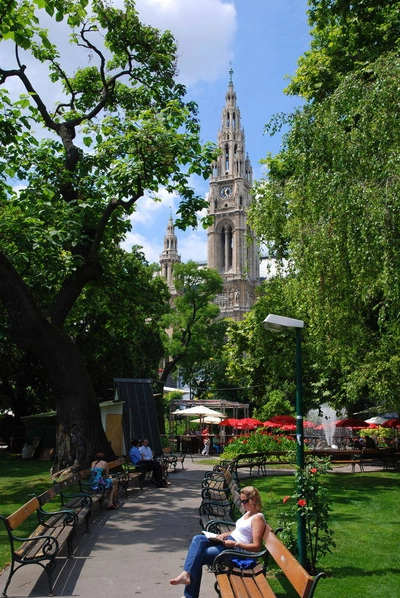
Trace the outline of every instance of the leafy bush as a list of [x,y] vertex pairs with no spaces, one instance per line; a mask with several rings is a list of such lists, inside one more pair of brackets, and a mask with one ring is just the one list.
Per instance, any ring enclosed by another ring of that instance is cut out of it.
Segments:
[[386,428],[380,426],[372,430],[367,428],[358,430],[359,436],[363,437],[368,436],[375,437],[378,448],[387,448],[390,444],[391,440],[393,440],[396,436],[396,429]]
[[264,429],[257,429],[256,431],[233,438],[225,448],[223,455],[223,459],[232,459],[238,455],[257,452],[276,451],[285,451],[289,453],[289,459],[292,454],[294,462],[294,458],[296,447],[295,440],[282,433],[272,433],[268,432]]

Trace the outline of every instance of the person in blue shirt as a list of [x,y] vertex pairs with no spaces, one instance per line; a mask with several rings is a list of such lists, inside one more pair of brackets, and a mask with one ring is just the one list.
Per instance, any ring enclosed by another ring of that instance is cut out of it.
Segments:
[[136,439],[131,439],[131,448],[129,454],[129,459],[133,465],[139,465],[147,471],[153,471],[153,480],[158,488],[163,488],[169,484],[164,480],[163,476],[160,462],[152,459],[151,460],[147,459],[145,460],[142,455],[138,448],[139,441]]
[[138,448],[138,440],[132,438],[131,443],[131,448],[129,454],[129,458],[132,464],[136,465],[140,463],[142,461],[142,457],[140,452]]

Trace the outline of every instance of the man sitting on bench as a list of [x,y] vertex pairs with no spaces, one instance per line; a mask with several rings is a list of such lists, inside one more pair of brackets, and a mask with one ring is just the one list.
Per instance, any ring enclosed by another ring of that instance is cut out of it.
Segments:
[[168,485],[170,485],[163,477],[161,466],[159,462],[153,459],[153,454],[148,444],[148,439],[143,439],[143,445],[139,451],[138,446],[139,443],[137,439],[131,439],[131,449],[129,453],[129,459],[133,465],[139,465],[147,471],[153,471],[153,480],[158,488],[163,488]]

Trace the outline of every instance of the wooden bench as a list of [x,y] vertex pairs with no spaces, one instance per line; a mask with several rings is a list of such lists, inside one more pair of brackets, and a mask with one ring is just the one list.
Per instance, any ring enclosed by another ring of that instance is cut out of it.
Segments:
[[236,481],[233,477],[229,469],[227,469],[216,477],[205,477],[202,482],[202,487],[201,496],[202,500],[209,499],[219,501],[217,500],[225,501],[228,499],[230,494],[238,489]]
[[[8,517],[0,516],[5,526],[9,539],[11,554],[10,572],[2,596],[7,597],[7,590],[15,572],[23,566],[30,564],[37,564],[47,573],[49,596],[54,596],[52,575],[56,564],[56,558],[66,543],[68,547],[68,556],[72,556],[72,541],[79,521],[77,515],[73,510],[65,509],[47,514],[43,511],[38,497],[34,497]],[[31,517],[39,518],[39,524],[29,536],[24,537],[16,531]]]
[[394,458],[395,452],[389,448],[387,449],[371,448],[373,449],[363,448],[361,454],[361,460],[360,467],[361,471],[365,472],[364,465],[375,465],[379,462],[381,462],[383,470],[387,470],[390,462],[395,470],[396,469],[395,460]]
[[[87,468],[87,469],[79,471],[79,487],[81,491],[90,495],[92,499],[93,503],[99,503],[100,509],[101,511],[102,504],[105,498],[106,492],[106,488],[100,488],[97,490],[92,490],[90,480],[91,472],[91,468]],[[126,476],[124,479],[124,467],[126,463],[125,457],[121,457],[109,462],[108,465],[110,475],[117,479],[119,488],[122,487],[126,489]]]
[[[215,589],[221,598],[274,598],[276,595],[265,575],[265,567],[258,563],[253,569],[240,569],[231,559],[241,560],[250,558],[258,560],[266,555],[267,565],[272,558],[280,571],[290,583],[300,598],[312,598],[319,580],[327,576],[322,571],[314,578],[305,570],[274,533],[268,524],[263,536],[265,550],[255,553],[233,550],[225,550],[215,558],[212,568],[216,576]],[[287,595],[287,589],[283,593]]]
[[255,453],[247,453],[240,454],[230,461],[227,466],[233,474],[236,480],[239,481],[238,470],[244,468],[248,468],[250,471],[250,475],[252,475],[252,469],[257,468],[259,474],[266,475],[265,467],[267,459],[267,452],[257,452]]
[[146,473],[145,469],[140,466],[140,464],[136,465],[131,464],[128,458],[125,458],[121,466],[122,470],[117,476],[119,486],[123,488],[127,498],[130,484],[134,482],[138,483],[140,489],[143,489],[143,481],[145,478]]
[[178,463],[180,463],[183,471],[184,467],[184,462],[186,454],[182,452],[178,454],[174,454],[169,446],[162,449],[162,454],[161,461],[166,464],[171,471],[175,471]]
[[45,518],[52,515],[52,511],[47,511],[43,508],[56,498],[60,500],[60,505],[61,513],[66,510],[75,512],[78,524],[85,521],[86,532],[89,532],[88,521],[91,515],[91,510],[94,502],[93,498],[86,492],[79,491],[80,475],[77,473],[71,475],[55,484],[49,489],[38,496],[39,505],[38,514],[39,520],[42,524]]
[[362,462],[362,450],[320,449],[322,450],[306,451],[305,456],[306,460],[309,456],[320,458],[318,457],[329,457],[331,464],[340,465],[351,465],[353,474],[355,471],[355,466],[358,465],[361,472],[363,471]]
[[[245,510],[240,500],[240,493],[236,481],[229,470],[225,470],[224,481],[229,491],[228,495],[223,491],[214,493],[214,497],[202,497],[202,501],[199,508],[200,524],[203,529],[217,533],[221,533],[229,530],[229,524],[236,520],[235,513],[237,509],[243,515]],[[218,522],[219,525],[210,528],[210,524]],[[202,493],[206,490],[203,488]]]

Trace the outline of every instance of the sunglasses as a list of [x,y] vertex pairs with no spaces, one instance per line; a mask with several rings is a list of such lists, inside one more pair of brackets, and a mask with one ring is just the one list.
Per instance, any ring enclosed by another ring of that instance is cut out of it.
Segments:
[[252,500],[249,498],[247,499],[240,499],[240,501],[242,504],[246,504],[250,501],[248,500]]

